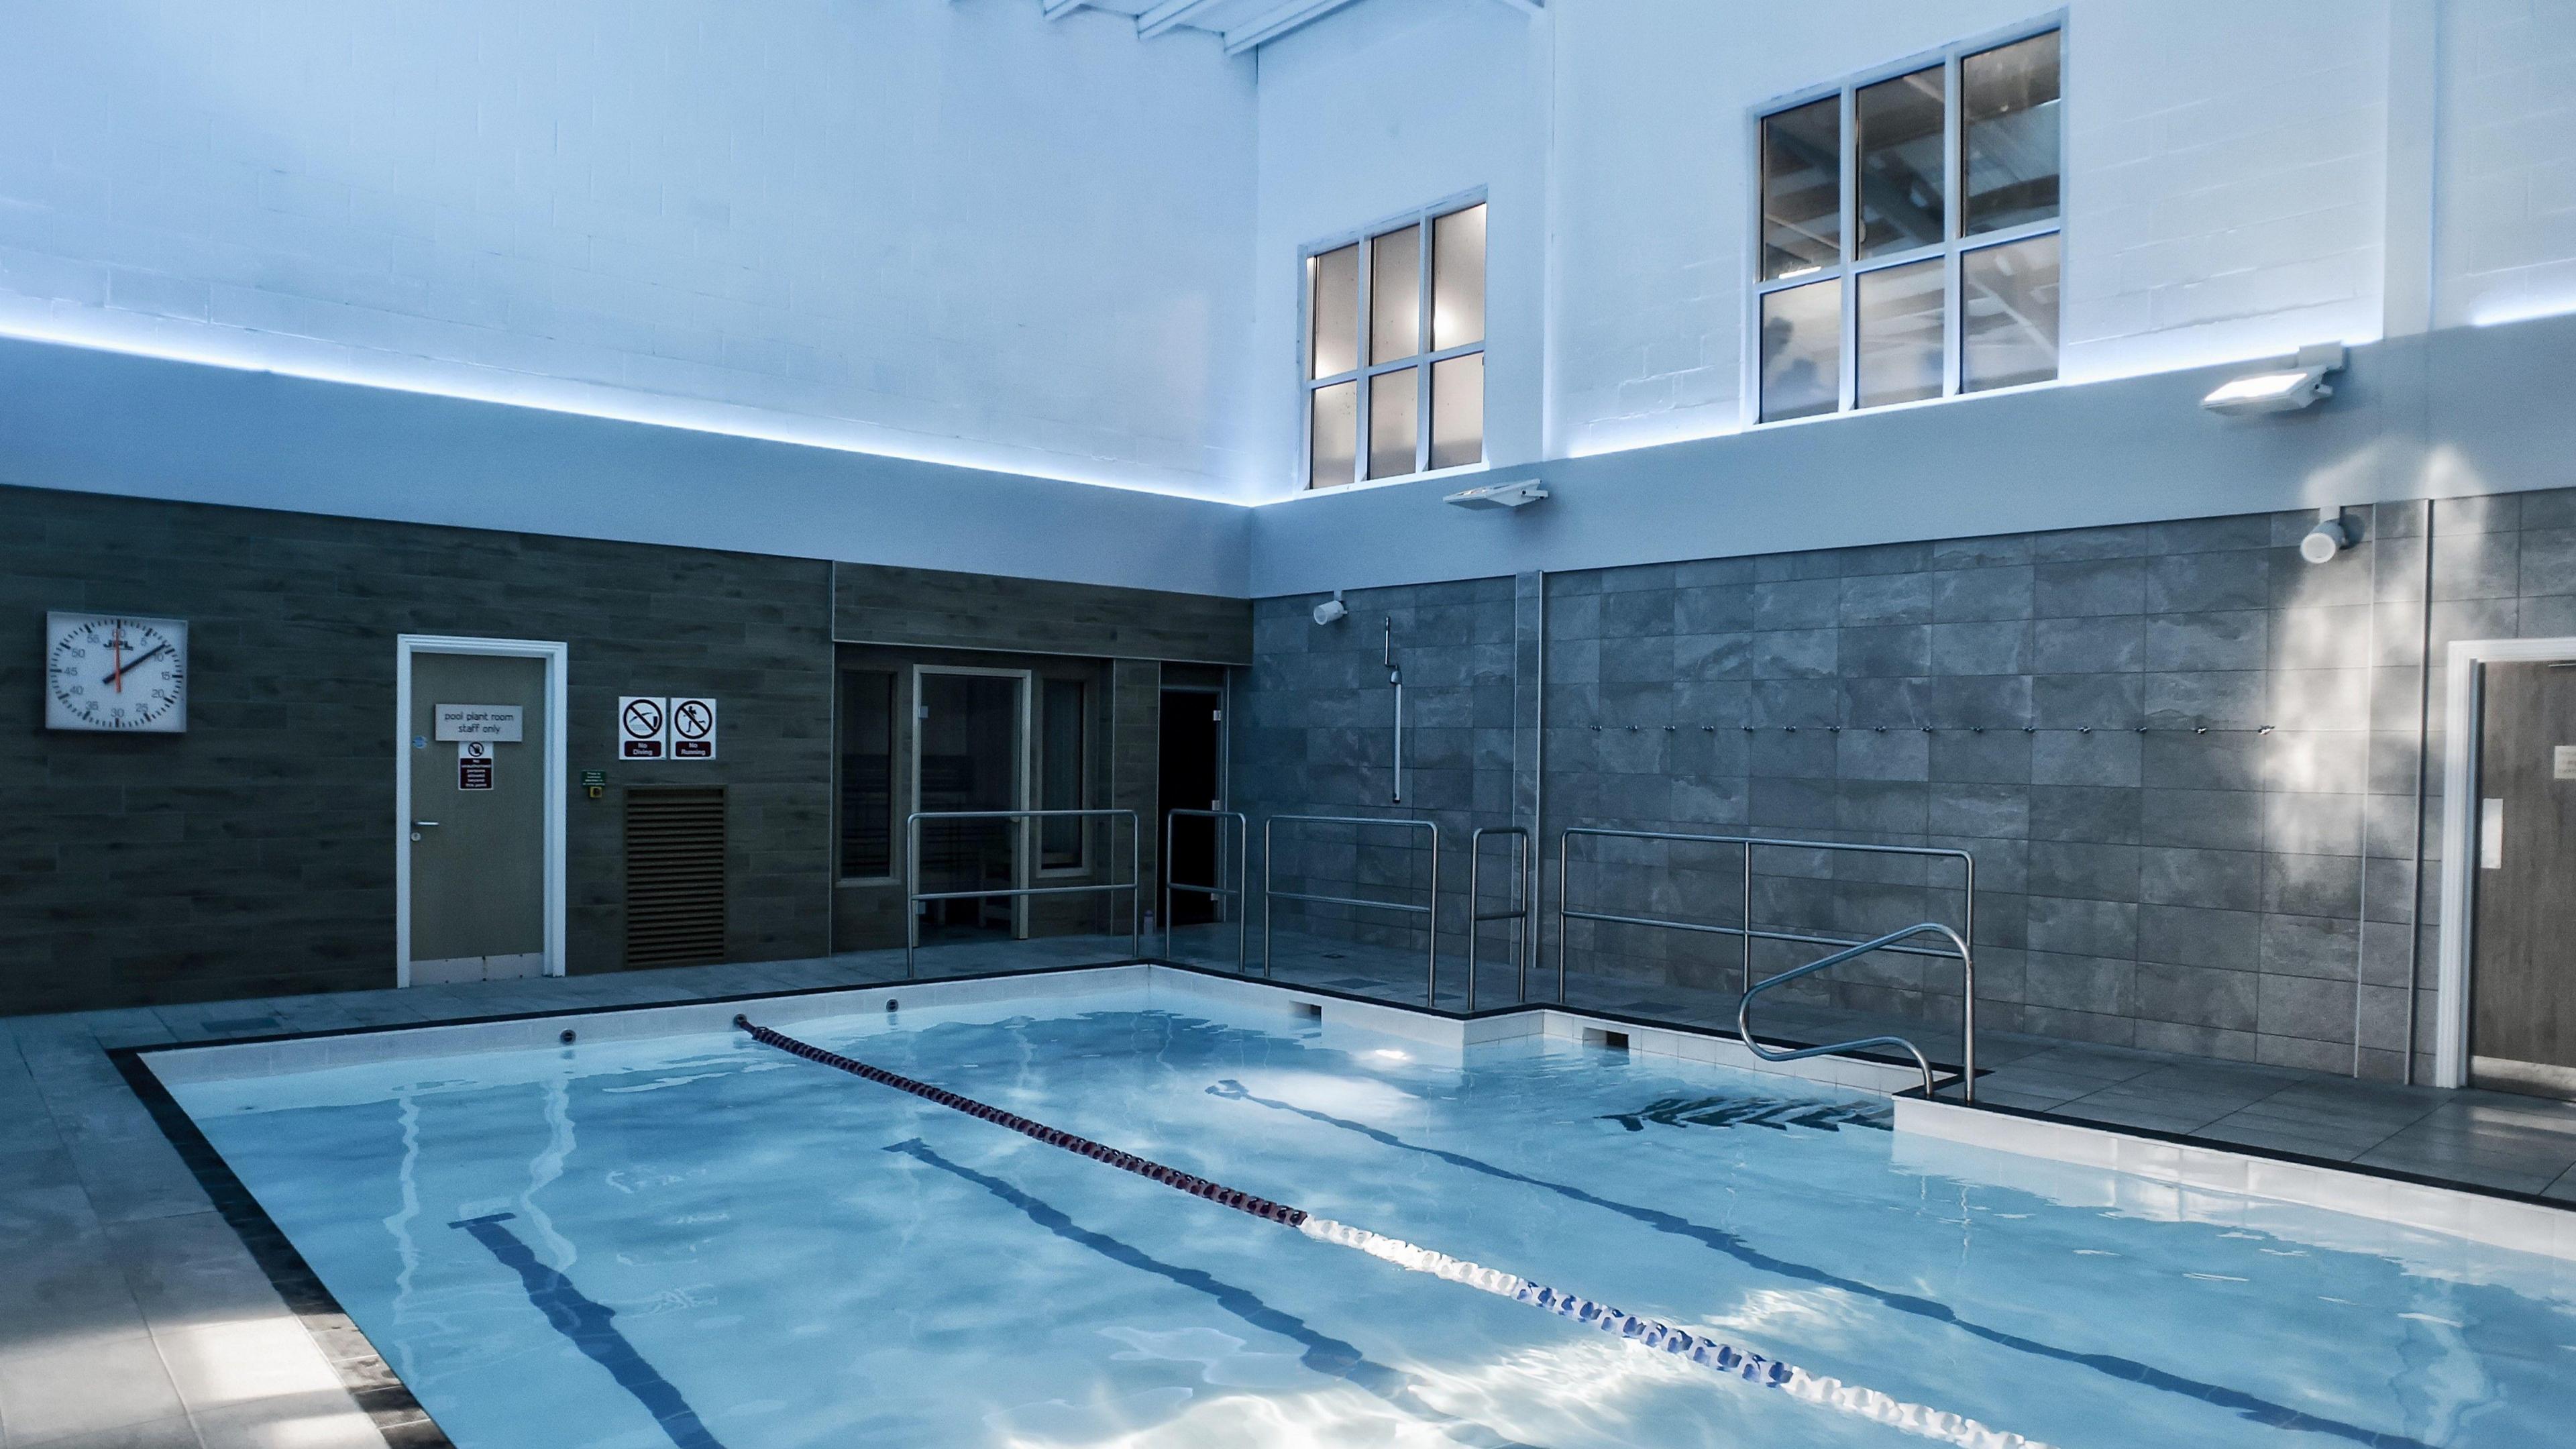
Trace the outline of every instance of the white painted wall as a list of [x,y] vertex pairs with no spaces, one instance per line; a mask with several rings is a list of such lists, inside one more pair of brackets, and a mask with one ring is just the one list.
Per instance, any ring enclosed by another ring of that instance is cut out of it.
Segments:
[[2439,224],[2435,247],[2437,325],[2486,324],[2576,310],[2576,4],[2565,0],[2442,0],[2439,38],[2437,187]]
[[1110,16],[1049,24],[1032,0],[543,0],[80,0],[0,0],[0,329],[374,380],[858,445],[900,456],[1204,494],[1230,492],[1249,471],[1239,398],[1253,178],[1252,61],[1224,59],[1216,37],[1191,32],[1146,45]]
[[1255,497],[1297,492],[1304,404],[1300,381],[1301,254],[1306,247],[1479,187],[1488,199],[1487,459],[1494,465],[1528,462],[1543,456],[1545,272],[1548,258],[1546,29],[1494,0],[1368,0],[1259,51],[1258,203],[1252,288],[1254,324],[1247,353],[1262,470]]
[[[2066,12],[2064,376],[2082,381],[2287,351],[2306,341],[2380,336],[2380,115],[2384,102],[2384,0],[2070,0]],[[2054,13],[2034,0],[1855,0],[1803,6],[1712,6],[1689,0],[1573,0],[1552,8],[1557,43],[1557,397],[1560,451],[1576,455],[1734,430],[1745,422],[1753,117],[1766,100]]]

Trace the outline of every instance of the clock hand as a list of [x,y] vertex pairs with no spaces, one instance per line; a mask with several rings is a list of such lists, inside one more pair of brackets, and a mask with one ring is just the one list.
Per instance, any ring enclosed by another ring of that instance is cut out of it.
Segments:
[[120,659],[112,673],[99,681],[104,684],[114,684],[121,693],[123,675],[147,660],[169,649],[172,645],[166,640],[128,660]]

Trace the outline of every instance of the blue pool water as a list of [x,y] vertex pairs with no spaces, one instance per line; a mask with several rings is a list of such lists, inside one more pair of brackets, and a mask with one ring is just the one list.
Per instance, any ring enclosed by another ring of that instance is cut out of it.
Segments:
[[[375,1064],[173,1087],[178,1099],[461,1449],[788,1449],[792,1446],[1862,1446],[1929,1442],[1744,1383],[1539,1312],[1305,1238],[729,1033]],[[1487,1047],[1443,1065],[1409,1042],[1228,1008],[1152,1009],[1140,995],[794,1022],[790,1034],[1236,1187],[1582,1294],[1801,1366],[2068,1449],[2241,1445],[2524,1446],[2568,1442],[2576,1419],[2576,1281],[2554,1261],[2393,1230],[2323,1211],[2153,1189],[2133,1179],[1898,1137],[1881,1101],[1786,1079],[1553,1043]]]

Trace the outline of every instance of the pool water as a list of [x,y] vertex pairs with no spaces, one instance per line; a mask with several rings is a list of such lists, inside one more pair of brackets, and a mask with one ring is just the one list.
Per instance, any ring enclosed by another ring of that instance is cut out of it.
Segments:
[[[460,1449],[788,1449],[792,1446],[1859,1446],[1929,1442],[1221,1208],[881,1086],[756,1045],[737,1033],[407,1060],[173,1086],[173,1093]],[[1882,1100],[1784,1078],[1538,1040],[1453,1052],[1249,1008],[1156,1005],[1137,993],[792,1022],[788,1034],[1250,1192],[1619,1306],[1795,1365],[2068,1449],[2241,1445],[2523,1446],[2567,1442],[2576,1418],[2576,1282],[2561,1263],[2273,1203],[2150,1189],[2134,1179],[1899,1137]]]

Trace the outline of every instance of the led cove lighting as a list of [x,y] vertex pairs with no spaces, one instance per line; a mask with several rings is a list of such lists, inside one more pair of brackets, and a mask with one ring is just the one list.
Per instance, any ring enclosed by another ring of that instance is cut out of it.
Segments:
[[[17,319],[0,319],[0,340],[12,340],[386,392],[433,397],[972,470],[1010,477],[1093,486],[1240,507],[1239,501],[1168,486],[1062,472],[1043,472],[999,456],[981,457],[972,450],[905,446],[892,439],[863,441],[851,434],[902,434],[902,429],[861,420],[808,415],[497,369],[451,359],[403,356],[399,362],[465,374],[475,381],[428,380],[364,366],[321,366],[188,340],[139,339],[74,327],[28,325]],[[290,345],[305,340],[277,334],[273,340]],[[244,339],[268,339],[270,334],[240,332]],[[233,329],[209,329],[219,338]]]

